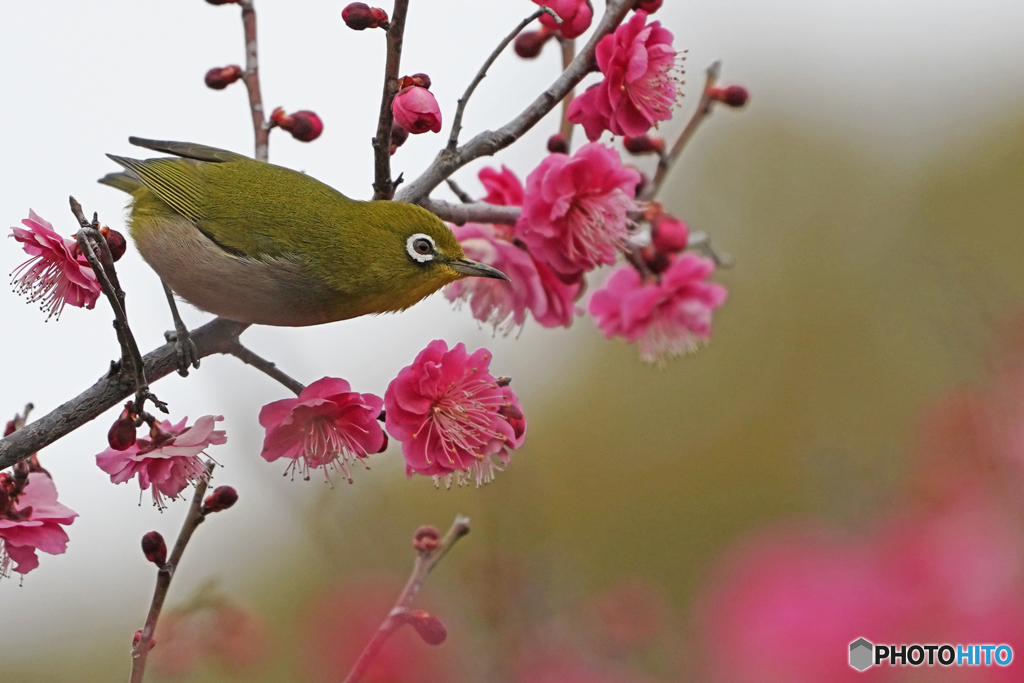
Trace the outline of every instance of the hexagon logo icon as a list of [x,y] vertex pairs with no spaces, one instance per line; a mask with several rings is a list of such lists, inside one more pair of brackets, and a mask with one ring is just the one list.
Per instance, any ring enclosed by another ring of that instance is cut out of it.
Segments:
[[873,665],[873,644],[864,638],[860,638],[850,643],[849,660],[849,665],[859,671],[863,671]]

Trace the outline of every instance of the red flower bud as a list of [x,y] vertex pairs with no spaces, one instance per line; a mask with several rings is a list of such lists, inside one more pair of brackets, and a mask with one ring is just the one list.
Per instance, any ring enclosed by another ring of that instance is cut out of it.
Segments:
[[569,145],[565,136],[560,133],[557,133],[548,138],[547,144],[547,148],[550,153],[557,153],[568,154],[569,150]]
[[167,548],[164,540],[161,534],[156,531],[151,531],[143,535],[141,544],[143,552],[147,560],[160,567],[166,564],[167,558]]
[[430,131],[437,133],[441,131],[441,114],[436,100],[430,91],[422,87],[414,86],[405,88],[397,94],[392,103],[392,111],[395,121],[409,132],[413,134],[421,134]]
[[354,30],[364,30],[368,28],[388,28],[388,15],[383,9],[370,7],[364,3],[358,2],[354,2],[346,6],[342,11],[342,17],[347,26]]
[[634,8],[636,11],[643,11],[648,14],[652,14],[662,7],[663,0],[638,0]]
[[221,68],[212,68],[206,74],[204,79],[207,86],[212,89],[220,90],[225,88],[241,78],[243,71],[241,67],[237,65],[231,65]]
[[743,107],[747,102],[749,98],[749,93],[747,89],[741,86],[735,85],[722,88],[714,88],[708,93],[711,99],[725,104],[730,107],[737,108]]
[[286,114],[283,108],[278,107],[273,110],[270,119],[272,126],[277,126],[289,132],[295,139],[305,142],[311,142],[320,136],[323,130],[323,124],[319,116],[312,111],[304,110],[296,112],[290,116]]
[[407,140],[409,136],[409,132],[400,125],[394,124],[392,128],[391,139],[390,154],[394,155],[398,148],[402,146]]
[[409,616],[409,621],[424,641],[431,645],[439,645],[445,641],[447,636],[447,629],[443,622],[438,618],[422,610],[415,610]]
[[15,432],[16,430],[16,425],[14,419],[7,422],[4,434],[5,437]]
[[525,59],[532,59],[538,56],[546,42],[554,35],[551,31],[542,28],[540,31],[523,32],[518,35],[514,42],[514,49],[517,55]]
[[[142,629],[138,629],[135,633],[133,637],[133,648],[137,648],[142,639]],[[149,649],[155,648],[155,638],[151,637],[149,641]],[[206,0],[212,4],[224,4],[222,3],[216,3],[208,0]]]
[[238,498],[237,492],[233,487],[227,486],[218,486],[204,501],[201,510],[203,514],[207,514],[219,512],[230,508],[237,502]]
[[136,431],[135,418],[130,409],[131,402],[129,402],[123,410],[119,417],[111,427],[108,432],[108,443],[113,450],[120,451],[125,451],[135,444],[136,440]]
[[121,233],[106,226],[103,226],[100,231],[106,241],[111,252],[112,257],[115,262],[119,260],[126,252],[127,244],[125,238]]
[[682,251],[687,247],[689,234],[688,227],[684,222],[669,215],[664,215],[652,224],[652,243],[659,251],[667,253],[674,253]]
[[665,143],[663,139],[656,135],[647,134],[635,137],[624,136],[624,146],[627,151],[635,155],[642,155],[656,153],[660,155],[664,152]]
[[438,547],[440,539],[440,535],[436,527],[429,525],[425,525],[417,529],[414,535],[413,544],[415,549],[422,554],[428,554],[434,551]]

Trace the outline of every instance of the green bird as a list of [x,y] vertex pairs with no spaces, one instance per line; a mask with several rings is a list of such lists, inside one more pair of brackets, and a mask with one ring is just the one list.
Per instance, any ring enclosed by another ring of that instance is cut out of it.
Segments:
[[447,284],[469,276],[509,279],[495,268],[467,259],[454,234],[437,216],[419,206],[401,202],[352,200],[308,175],[220,149],[188,143],[129,138],[131,144],[176,156],[143,160],[107,155],[125,170],[105,176],[100,181],[132,195],[128,229],[139,252],[172,292],[201,309],[238,322],[282,326],[307,326],[379,313],[404,310]]

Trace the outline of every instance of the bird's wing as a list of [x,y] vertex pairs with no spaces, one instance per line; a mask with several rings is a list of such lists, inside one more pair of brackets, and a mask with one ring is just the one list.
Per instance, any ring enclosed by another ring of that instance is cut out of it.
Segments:
[[248,157],[229,151],[199,144],[183,142],[153,140],[131,136],[128,141],[133,145],[156,151],[162,152],[189,159],[214,163],[244,160],[249,160]]
[[124,168],[144,186],[176,212],[194,221],[203,219],[201,183],[196,170],[197,162],[181,159],[161,158],[145,160],[139,160],[107,154],[109,158]]

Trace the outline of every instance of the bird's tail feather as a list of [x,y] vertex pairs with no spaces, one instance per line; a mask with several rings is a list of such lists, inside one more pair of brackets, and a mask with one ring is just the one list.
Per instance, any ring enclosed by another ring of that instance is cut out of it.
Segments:
[[104,176],[97,181],[101,184],[104,184],[129,194],[133,193],[137,190],[142,187],[142,183],[132,175],[124,172],[112,172]]

